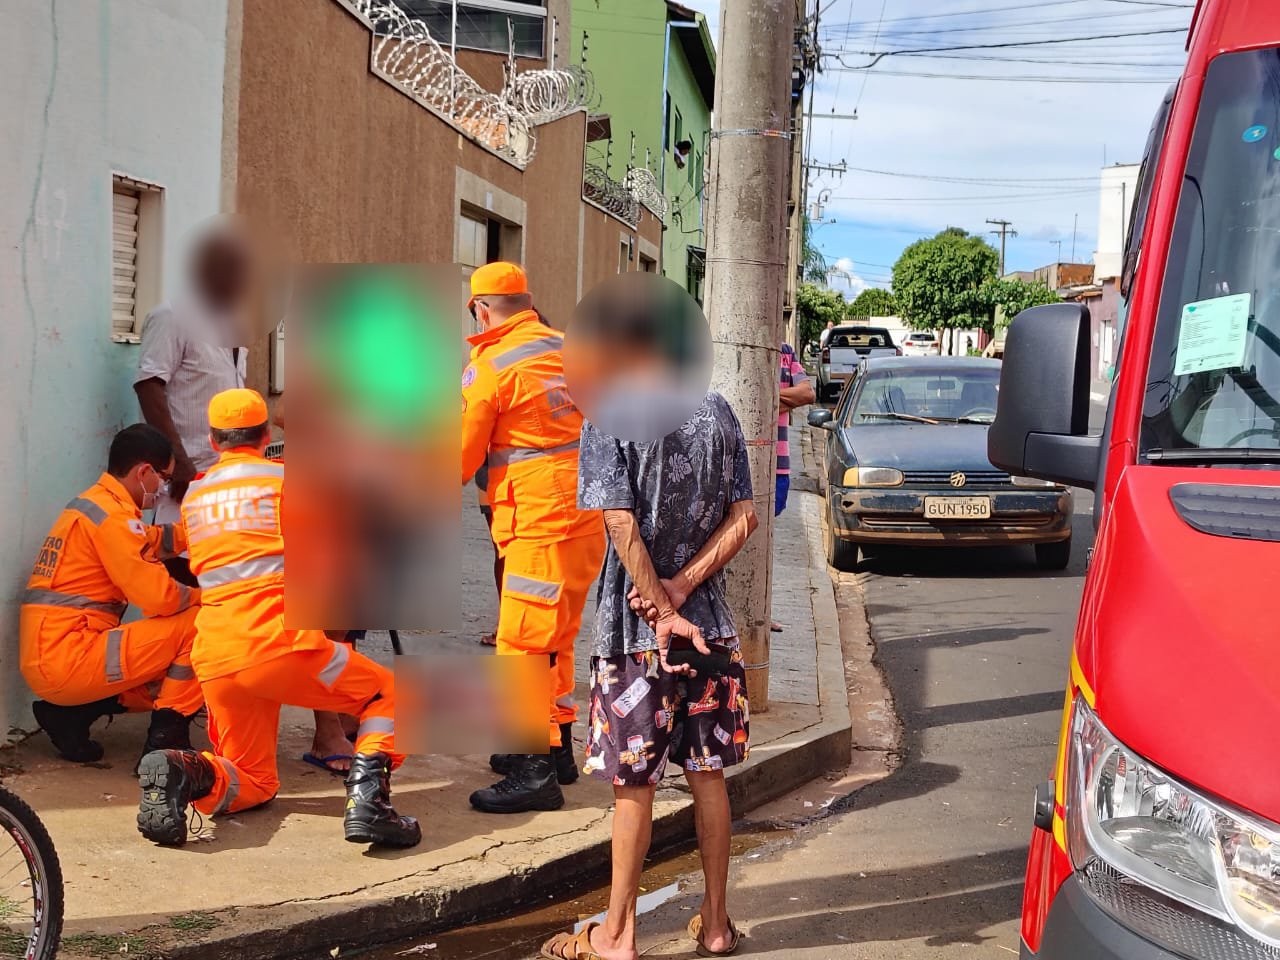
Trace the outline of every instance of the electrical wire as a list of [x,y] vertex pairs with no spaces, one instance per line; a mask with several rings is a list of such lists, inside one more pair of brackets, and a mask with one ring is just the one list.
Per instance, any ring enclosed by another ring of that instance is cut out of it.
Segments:
[[[895,37],[908,36],[929,36],[941,34],[968,32],[1004,32],[1012,30],[1081,22],[1079,17],[1064,17],[1014,22],[988,23],[970,26],[957,26],[891,31]],[[1143,11],[1126,10],[1094,14],[1089,17],[1090,22],[1098,20],[1151,15]],[[864,36],[872,31],[862,29],[845,31],[845,38],[855,37],[860,34]]]
[[844,64],[843,55],[855,55],[869,56],[873,58],[870,63],[852,68],[845,64],[845,69],[870,69],[886,57],[900,55],[949,52],[964,50],[993,49],[1004,49],[1018,47],[1080,42],[1092,42],[1109,39],[1174,34],[1185,34],[1185,28],[1180,27],[1123,33],[1031,40],[1018,40],[976,44],[963,44],[939,47],[877,51],[853,51],[834,57]]
[[857,167],[847,167],[848,172],[853,172],[907,179],[952,183],[972,184],[976,185],[987,184],[1002,186],[1020,184],[1038,184],[1061,183],[1074,181],[1096,183],[1098,177],[1051,177],[1029,178],[987,178],[916,174]]
[[[906,71],[877,71],[877,75],[922,78],[1010,82],[1088,84],[1139,84],[1169,86],[1176,78],[1171,78],[1095,77],[1009,75],[988,75],[941,73]],[[835,70],[856,70],[869,68],[828,68]]]

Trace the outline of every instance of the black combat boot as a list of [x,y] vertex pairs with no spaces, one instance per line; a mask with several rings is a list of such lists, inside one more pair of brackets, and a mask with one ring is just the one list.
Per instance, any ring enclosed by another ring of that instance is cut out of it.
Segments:
[[139,763],[139,781],[141,796],[137,821],[138,830],[147,839],[164,846],[182,846],[187,840],[187,806],[212,792],[216,779],[213,765],[205,756],[193,750],[158,750],[146,754]]
[[484,813],[513,813],[556,810],[563,806],[564,798],[557,780],[555,762],[550,754],[516,756],[511,770],[504,779],[487,788],[475,791],[470,798],[471,805]]
[[103,716],[111,716],[125,712],[118,699],[113,697],[78,706],[61,706],[41,700],[33,704],[33,714],[41,729],[46,733],[61,756],[75,763],[93,763],[102,759],[105,752],[99,743],[89,737],[91,725]]
[[415,846],[421,839],[421,829],[417,820],[412,817],[398,815],[390,804],[390,759],[385,753],[367,754],[357,753],[352,759],[350,770],[346,779],[347,799],[344,820],[345,837],[348,842],[403,848]]
[[[192,750],[190,736],[190,718],[170,708],[161,708],[152,711],[150,725],[142,753],[143,757],[154,751],[173,750]],[[139,767],[135,767],[135,776],[139,773],[141,761],[140,756]]]
[[[555,760],[557,782],[561,785],[569,785],[578,780],[579,772],[573,752],[572,722],[560,725],[562,745],[551,750]],[[489,761],[490,768],[496,773],[506,776],[510,774],[522,756],[517,754],[492,754]]]

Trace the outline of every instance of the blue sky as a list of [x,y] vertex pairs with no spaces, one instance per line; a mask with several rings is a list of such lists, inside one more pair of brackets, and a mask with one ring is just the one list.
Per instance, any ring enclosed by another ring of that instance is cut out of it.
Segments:
[[[833,285],[851,292],[865,285],[887,286],[892,265],[906,245],[950,225],[985,234],[988,219],[1009,220],[1019,236],[1008,241],[1007,270],[1029,270],[1058,260],[1071,261],[1093,261],[1100,199],[1097,180],[1104,163],[1139,162],[1153,115],[1166,88],[1179,75],[1193,0],[823,0],[820,34],[826,70],[817,80],[810,160],[854,167],[845,176],[812,175],[810,201],[830,191],[815,238],[829,261],[840,261],[854,279],[833,278]],[[842,62],[855,69],[873,60],[868,53],[1073,37],[1096,37],[1149,31],[1167,32],[1076,42],[885,57],[870,70],[837,71]],[[718,44],[719,0],[683,0],[708,16]],[[857,121],[820,119],[857,111]],[[959,75],[997,77],[993,80],[962,79]]]

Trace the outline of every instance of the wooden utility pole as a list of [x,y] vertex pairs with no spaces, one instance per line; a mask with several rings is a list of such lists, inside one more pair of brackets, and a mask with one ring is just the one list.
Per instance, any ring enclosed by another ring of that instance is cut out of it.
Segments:
[[1000,227],[990,233],[999,235],[1001,244],[1000,249],[1000,277],[1003,278],[1006,272],[1006,240],[1007,236],[1018,237],[1017,231],[1011,229],[1012,223],[1006,220],[998,220],[988,219],[986,223]]
[[721,0],[721,31],[710,158],[711,181],[706,302],[715,346],[713,385],[735,409],[746,437],[759,527],[728,569],[728,598],[733,610],[747,670],[748,695],[754,712],[768,709],[768,693],[773,513],[779,392],[779,359],[787,262],[787,175],[791,158],[790,105],[797,0]]

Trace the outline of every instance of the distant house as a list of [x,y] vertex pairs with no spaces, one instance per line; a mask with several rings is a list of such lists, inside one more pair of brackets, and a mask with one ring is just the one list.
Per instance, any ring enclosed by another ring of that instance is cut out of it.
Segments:
[[1092,319],[1092,365],[1095,376],[1104,377],[1115,362],[1119,336],[1120,288],[1125,249],[1135,203],[1140,164],[1117,164],[1103,168],[1101,174],[1099,220],[1099,246],[1095,253],[1093,282],[1099,289],[1099,296],[1089,301]]

